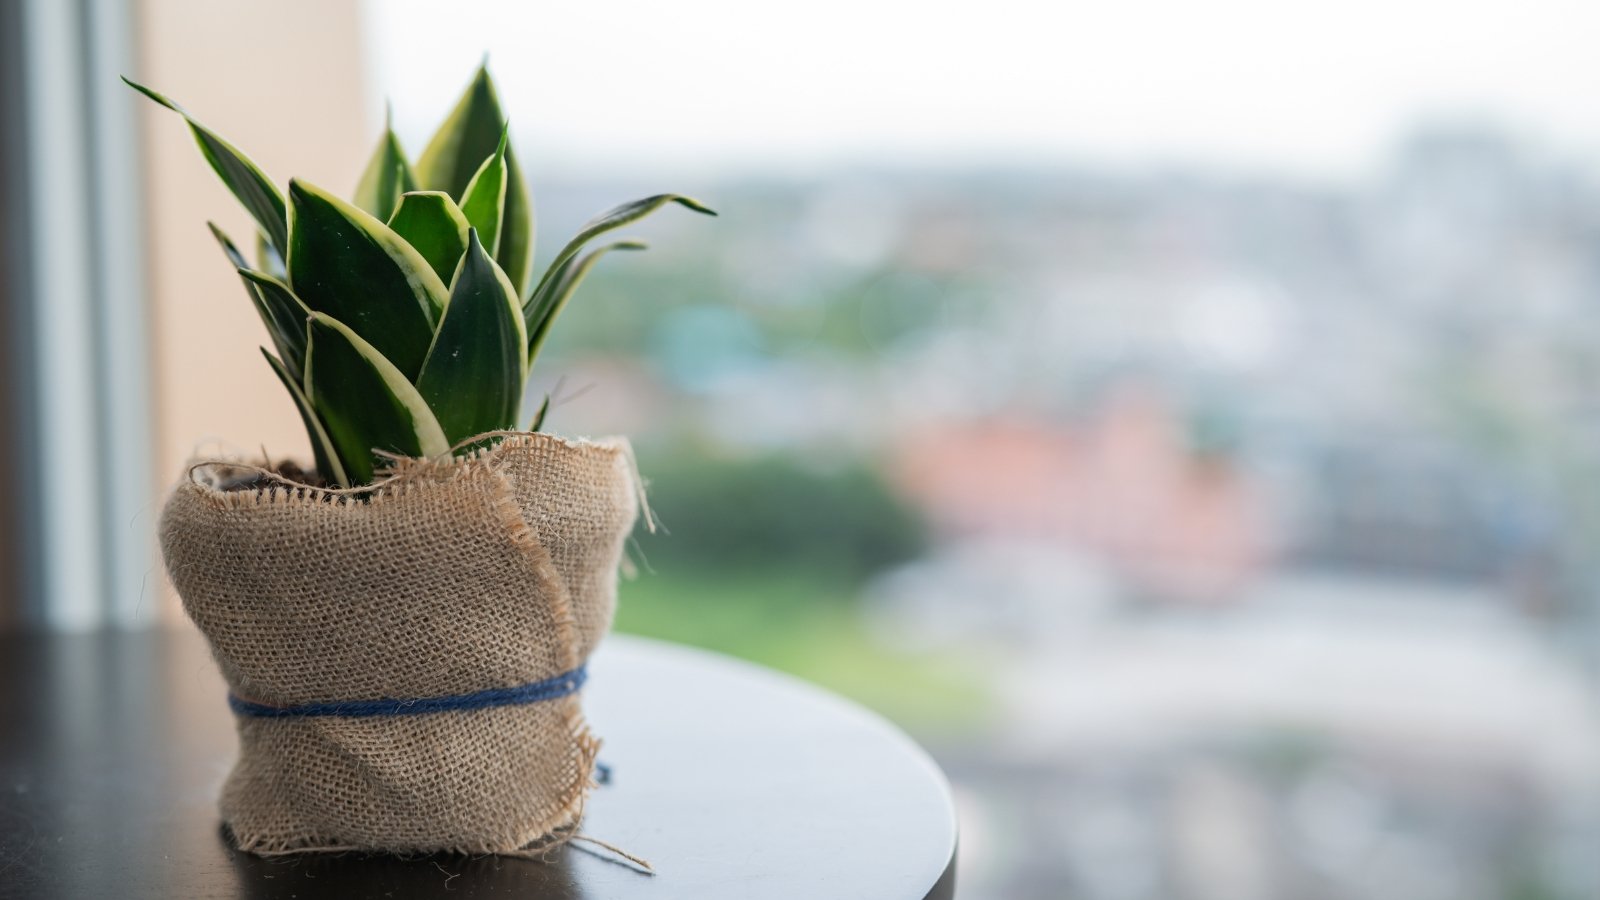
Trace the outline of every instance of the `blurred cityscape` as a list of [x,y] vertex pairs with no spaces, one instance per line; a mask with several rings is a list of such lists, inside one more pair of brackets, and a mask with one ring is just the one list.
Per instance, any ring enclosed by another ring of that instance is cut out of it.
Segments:
[[[630,432],[667,534],[638,536],[638,577],[623,588],[620,628],[719,648],[797,672],[861,699],[913,730],[950,771],[962,803],[964,898],[1365,898],[1589,898],[1600,894],[1600,719],[1594,693],[1600,641],[1593,546],[1600,527],[1600,188],[1584,169],[1489,127],[1439,126],[1397,145],[1387,166],[1362,184],[1308,184],[1203,171],[839,171],[835,175],[729,181],[700,190],[725,217],[649,226],[661,252],[610,257],[567,313],[534,383],[557,396],[550,427],[565,433]],[[544,183],[534,179],[543,235],[563,235],[592,213],[646,191],[624,183]]]

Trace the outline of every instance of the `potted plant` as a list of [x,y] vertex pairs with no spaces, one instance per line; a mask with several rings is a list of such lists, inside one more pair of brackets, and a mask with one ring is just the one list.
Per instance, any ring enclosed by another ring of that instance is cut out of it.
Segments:
[[623,240],[584,252],[591,241],[671,203],[711,214],[694,199],[666,193],[620,206],[591,221],[532,279],[533,210],[492,81],[482,69],[414,165],[387,127],[350,202],[297,179],[283,192],[247,157],[159,93],[128,81],[149,98],[184,116],[205,158],[258,225],[254,262],[213,224],[213,232],[266,326],[274,350],[262,351],[303,418],[314,457],[312,467],[203,460],[193,463],[166,503],[160,526],[162,553],[186,611],[208,640],[230,689],[241,749],[220,796],[221,813],[240,849],[261,855],[330,850],[527,854],[542,851],[574,834],[590,787],[598,741],[585,725],[578,699],[587,659],[611,624],[622,547],[640,509],[640,487],[626,440],[567,440],[542,432],[548,396],[525,431],[517,431],[525,380],[556,319],[596,260],[608,250],[643,247]]

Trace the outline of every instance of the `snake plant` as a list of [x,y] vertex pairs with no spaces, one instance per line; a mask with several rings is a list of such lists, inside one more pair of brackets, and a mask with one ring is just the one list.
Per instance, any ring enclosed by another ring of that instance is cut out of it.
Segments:
[[[210,230],[240,277],[274,344],[261,350],[296,405],[310,438],[317,470],[323,480],[346,488],[371,483],[381,455],[438,456],[471,448],[475,436],[516,427],[527,376],[555,320],[599,257],[610,250],[643,249],[641,241],[621,240],[586,250],[591,241],[674,202],[696,212],[715,214],[693,198],[665,193],[618,206],[590,220],[533,279],[534,216],[530,198],[490,74],[482,68],[414,164],[387,125],[349,202],[303,180],[290,179],[285,194],[248,157],[160,93],[123,79],[150,99],[184,117],[207,162],[249,213],[258,228],[254,263],[213,223]],[[548,397],[528,428],[542,427]]]

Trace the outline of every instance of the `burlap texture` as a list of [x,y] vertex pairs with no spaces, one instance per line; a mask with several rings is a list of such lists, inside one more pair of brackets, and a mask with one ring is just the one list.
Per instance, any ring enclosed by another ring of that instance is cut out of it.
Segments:
[[[623,441],[571,442],[545,435],[518,435],[467,458],[401,461],[376,490],[362,497],[284,483],[248,490],[223,490],[229,463],[199,463],[175,489],[164,510],[160,532],[166,565],[187,612],[208,639],[229,686],[241,698],[277,706],[370,699],[439,697],[521,685],[569,672],[587,658],[611,624],[618,564],[639,507],[630,452]],[[396,852],[512,853],[570,830],[581,814],[597,746],[574,695],[539,703],[395,717],[238,718],[240,755],[221,792],[221,811],[242,850],[265,854],[351,847]]]

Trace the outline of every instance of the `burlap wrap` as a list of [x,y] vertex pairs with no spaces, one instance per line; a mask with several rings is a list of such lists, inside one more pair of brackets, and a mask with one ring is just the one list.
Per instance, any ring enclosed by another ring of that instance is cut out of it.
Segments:
[[[439,697],[524,685],[579,667],[611,625],[620,555],[639,508],[631,456],[624,441],[571,442],[544,435],[519,435],[468,458],[402,461],[374,493],[360,498],[286,483],[249,490],[222,490],[229,463],[198,464],[175,490],[162,513],[161,539],[166,565],[186,610],[210,643],[224,676],[237,697],[276,706],[374,699]],[[511,853],[568,833],[581,815],[597,748],[575,695],[523,705],[387,717],[237,718],[241,753],[222,791],[220,809],[241,848],[261,855],[348,847],[397,852]]]

